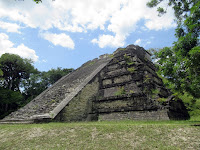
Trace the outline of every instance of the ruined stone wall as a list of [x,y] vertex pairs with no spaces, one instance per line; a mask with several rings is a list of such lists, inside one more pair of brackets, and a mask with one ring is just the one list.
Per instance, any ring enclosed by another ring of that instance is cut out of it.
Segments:
[[120,112],[108,113],[100,114],[99,116],[99,120],[169,120],[168,113],[167,115],[167,110],[163,110],[151,111],[143,110],[145,111],[136,111]]
[[[164,88],[162,80],[158,77],[156,73],[156,69],[153,64],[150,60],[148,53],[143,49],[139,47],[134,46],[132,47],[128,47],[125,49],[118,49],[113,58],[107,66],[101,71],[100,76],[100,86],[98,96],[94,102],[94,106],[93,110],[98,114],[99,120],[133,119],[134,120],[168,120],[167,110],[164,109],[164,106],[160,105],[156,99],[165,98],[169,96],[168,90]],[[153,92],[156,91],[156,93]]]

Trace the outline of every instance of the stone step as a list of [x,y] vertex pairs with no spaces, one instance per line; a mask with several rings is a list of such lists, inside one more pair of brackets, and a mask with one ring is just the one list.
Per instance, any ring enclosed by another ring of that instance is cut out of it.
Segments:
[[106,97],[104,97],[96,99],[97,102],[110,101],[116,100],[125,99],[132,97],[143,97],[145,96],[141,93],[134,93],[130,94],[126,94],[114,96]]

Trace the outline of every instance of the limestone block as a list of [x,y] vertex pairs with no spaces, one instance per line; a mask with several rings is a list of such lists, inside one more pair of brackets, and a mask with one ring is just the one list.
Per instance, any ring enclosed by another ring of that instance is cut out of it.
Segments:
[[106,73],[108,74],[106,75],[112,76],[117,74],[126,72],[126,69],[125,68],[121,68],[121,69],[114,70]]
[[141,92],[140,88],[135,84],[137,83],[132,83],[130,84],[126,84],[125,86],[125,90],[127,94],[140,93],[141,93]]
[[150,61],[151,61],[151,57],[149,53],[145,53],[145,58]]
[[[97,103],[96,107],[97,106],[99,112],[102,113],[117,112],[115,111],[119,112],[136,110],[146,110],[148,105],[149,105],[149,103],[145,97],[137,97],[133,98],[125,98],[114,100],[106,101],[102,101],[98,103]],[[148,109],[151,109],[149,106]]]
[[117,69],[119,65],[117,64],[112,65],[108,66],[108,70],[112,70]]
[[104,89],[104,97],[116,96],[115,95],[115,94],[118,90],[118,87],[110,87],[112,88],[108,88]]
[[103,78],[105,74],[104,70],[103,72],[102,70],[100,73],[101,78]]
[[120,63],[119,61],[120,65],[126,64],[126,61],[120,61]]
[[134,62],[138,61],[137,60],[137,57],[135,56],[130,59]]
[[121,76],[114,78],[114,83],[121,83],[129,81],[132,79],[131,76],[132,75],[124,75],[122,76]]
[[168,115],[167,110],[158,110],[156,111],[136,111],[122,112],[118,112],[108,113],[100,114],[99,116],[99,120],[128,120],[126,119],[135,120],[169,120],[169,116]]
[[106,110],[111,109],[118,109],[127,107],[127,106],[131,104],[129,104],[130,102],[129,101],[117,100],[114,101],[104,102],[99,103],[98,106],[99,109],[108,109]]
[[103,86],[107,85],[112,84],[112,80],[110,79],[106,79],[104,80],[103,81]]

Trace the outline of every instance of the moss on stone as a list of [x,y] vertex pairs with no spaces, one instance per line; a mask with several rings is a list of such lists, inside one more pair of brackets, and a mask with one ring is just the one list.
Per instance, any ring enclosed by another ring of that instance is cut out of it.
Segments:
[[125,87],[119,87],[117,91],[116,93],[115,91],[115,96],[118,96],[126,94],[126,92],[124,88]]
[[98,79],[95,80],[95,81],[85,86],[79,94],[73,98],[69,104],[64,108],[60,114],[61,118],[60,117],[61,121],[71,122],[69,121],[82,121],[86,120],[88,114],[92,106],[89,105],[92,105],[91,102],[90,103],[92,97],[96,94],[97,94],[99,86]]
[[127,69],[130,73],[134,73],[136,69],[133,67],[129,67],[131,68],[127,68]]

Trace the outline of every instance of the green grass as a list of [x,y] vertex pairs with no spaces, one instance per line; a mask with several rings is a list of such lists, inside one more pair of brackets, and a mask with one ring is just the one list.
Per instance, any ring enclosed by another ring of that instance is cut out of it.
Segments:
[[4,125],[0,125],[0,150],[10,150],[14,149],[18,150],[25,149],[52,149],[59,150],[70,149],[113,150],[121,150],[134,149],[139,150],[143,149],[147,150],[158,149],[166,150],[193,149],[195,150],[200,149],[200,126],[191,126],[194,124],[200,123],[200,120],[194,120],[196,119],[188,121],[117,121],[89,122],[67,123],[56,123],[38,124]]

